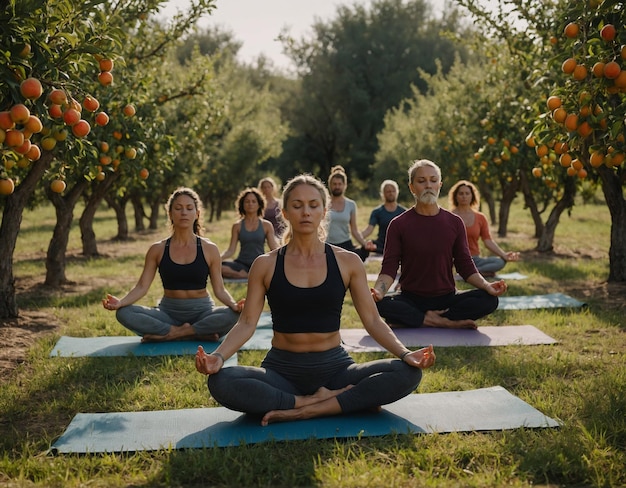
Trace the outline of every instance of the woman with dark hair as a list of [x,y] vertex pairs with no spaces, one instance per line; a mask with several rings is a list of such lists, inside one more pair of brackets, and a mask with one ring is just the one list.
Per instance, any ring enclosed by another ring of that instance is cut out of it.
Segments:
[[[101,301],[105,309],[116,311],[116,318],[125,327],[142,337],[143,342],[187,339],[216,340],[227,333],[236,322],[242,307],[242,302],[236,302],[224,287],[221,272],[221,261],[218,247],[207,238],[202,237],[202,204],[196,192],[189,188],[180,187],[168,199],[166,209],[172,234],[167,238],[152,244],[147,252],[142,273],[136,285],[121,299],[109,294]],[[155,277],[158,269],[164,289],[163,297],[155,308],[133,304],[146,295]],[[214,294],[226,306],[216,307],[206,288],[209,276]]]
[[[221,254],[222,264],[222,277],[230,279],[246,279],[254,259],[264,253],[264,246],[266,241],[271,251],[278,247],[272,224],[268,221],[262,218],[266,202],[260,191],[255,188],[246,188],[238,195],[235,205],[240,218],[234,223],[231,229],[231,239],[229,247]],[[241,244],[238,257],[233,261],[224,261],[236,253],[237,243]]]
[[[339,414],[374,409],[397,400],[413,392],[420,382],[423,369],[434,365],[435,356],[432,346],[415,351],[408,350],[379,315],[370,293],[363,264],[355,254],[325,242],[325,222],[329,201],[328,190],[318,179],[310,175],[300,175],[291,180],[284,188],[282,213],[286,224],[283,247],[258,257],[250,270],[246,303],[238,322],[215,352],[208,354],[200,346],[196,355],[196,369],[208,377],[208,387],[213,398],[227,408],[261,416],[261,424]],[[398,359],[387,358],[359,364],[352,359],[341,345],[340,322],[343,303],[347,289],[367,332]],[[272,347],[259,367],[237,366],[223,368],[225,360],[234,354],[252,337],[267,297],[272,316],[273,328]]]

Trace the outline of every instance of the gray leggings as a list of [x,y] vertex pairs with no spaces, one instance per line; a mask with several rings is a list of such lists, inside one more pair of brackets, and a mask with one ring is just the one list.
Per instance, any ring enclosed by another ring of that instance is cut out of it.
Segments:
[[404,397],[416,389],[421,380],[421,369],[413,367],[398,359],[383,359],[357,364],[341,346],[324,352],[297,353],[271,348],[260,367],[240,366],[227,367],[208,377],[208,387],[211,394],[218,403],[232,410],[261,415],[272,410],[294,409],[296,395],[311,395],[322,386],[334,391],[353,384],[351,389],[344,391],[336,397],[344,413],[364,410],[391,403]]
[[140,336],[147,334],[166,335],[170,330],[171,326],[178,326],[189,322],[198,336],[205,336],[217,333],[222,336],[229,332],[238,319],[239,315],[226,306],[216,307],[211,297],[188,299],[176,299],[163,297],[156,308],[137,305],[131,305],[118,309],[116,313],[117,320],[125,327]]
[[473,256],[472,258],[479,272],[496,272],[504,268],[506,264],[505,260],[497,256],[489,256],[485,257],[477,256]]

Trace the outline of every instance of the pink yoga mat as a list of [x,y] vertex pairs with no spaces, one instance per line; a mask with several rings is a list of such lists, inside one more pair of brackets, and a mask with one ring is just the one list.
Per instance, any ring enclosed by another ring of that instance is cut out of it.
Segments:
[[[559,342],[531,325],[516,325],[514,326],[488,326],[480,327],[476,330],[466,329],[416,328],[395,328],[394,332],[402,343],[408,347],[422,347],[432,344],[439,347],[470,346],[492,346],[552,344]],[[343,345],[347,350],[357,352],[385,351],[365,330],[356,328],[354,329],[342,329],[341,334]]]

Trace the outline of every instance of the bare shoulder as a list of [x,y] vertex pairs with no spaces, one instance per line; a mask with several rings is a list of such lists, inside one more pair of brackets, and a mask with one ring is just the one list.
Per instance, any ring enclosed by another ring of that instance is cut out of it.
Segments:
[[209,239],[205,237],[200,237],[203,250],[206,253],[215,253],[215,252],[219,253],[219,251],[217,245]]
[[363,264],[359,256],[355,253],[333,245],[330,245],[335,255],[338,264],[341,270],[345,270],[350,272],[355,271],[360,269],[364,269]]
[[152,260],[159,264],[164,252],[167,239],[163,239],[163,240],[152,243],[149,248],[146,254],[146,260]]
[[253,266],[259,269],[265,269],[268,267],[274,268],[276,261],[278,252],[278,248],[274,250],[260,255],[254,260]]

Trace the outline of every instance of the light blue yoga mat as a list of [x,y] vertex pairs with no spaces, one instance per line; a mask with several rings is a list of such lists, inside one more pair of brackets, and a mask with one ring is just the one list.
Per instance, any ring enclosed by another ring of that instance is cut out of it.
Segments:
[[[142,343],[140,336],[124,336],[74,337],[62,336],[51,351],[50,357],[81,357],[88,356],[92,357],[107,356],[153,356],[176,355],[192,355],[196,353],[198,345],[202,345],[207,352],[214,351],[221,342],[196,341],[198,340]],[[249,349],[269,349],[269,347],[256,347],[262,344],[268,344],[271,339],[271,329],[272,321],[270,312],[262,312],[257,326],[258,338],[256,334],[249,342]]]
[[553,294],[520,296],[503,296],[499,298],[498,310],[511,310],[534,309],[565,308],[577,308],[586,306],[585,303],[562,293],[551,293]]
[[407,434],[505,430],[519,428],[536,428],[559,427],[559,422],[545,415],[500,386],[475,390],[422,394],[412,394],[392,404],[385,406],[381,413],[361,413],[273,424],[262,428],[258,417],[248,416],[222,407],[140,412],[80,413],[75,416],[66,430],[50,449],[55,453],[88,453],[149,451],[165,448],[184,449],[234,446],[272,441],[380,436],[393,433]]

